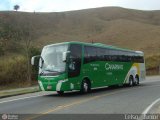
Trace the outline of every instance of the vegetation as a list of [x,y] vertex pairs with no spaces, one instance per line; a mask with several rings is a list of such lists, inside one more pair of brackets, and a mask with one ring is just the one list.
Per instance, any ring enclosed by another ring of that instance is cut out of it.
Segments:
[[18,11],[17,10],[21,7],[18,5],[14,5],[14,10]]
[[[2,86],[17,83],[21,86],[28,86],[32,84],[36,78],[37,74],[37,68],[31,68],[30,60],[33,55],[35,55],[40,54],[39,49],[37,48],[32,45],[32,41],[34,38],[32,24],[30,21],[27,21],[27,17],[20,17],[17,19],[17,17],[16,15],[8,19],[8,17],[11,15],[7,14],[6,15],[6,16],[0,19],[1,26],[0,39],[0,69],[0,86]],[[17,20],[21,18],[21,21]],[[22,20],[23,18],[23,22]]]
[[[146,58],[147,70],[148,70],[147,74],[158,74],[159,59],[160,45],[160,11],[143,11],[127,9],[111,7],[101,8],[84,10],[72,11],[68,12],[44,13],[37,13],[15,12],[9,12],[5,11],[0,13],[0,85],[5,85],[17,83],[22,84],[28,85],[32,84],[36,77],[36,68],[32,68],[30,64],[30,59],[32,55],[40,54],[40,51],[44,45],[67,41],[97,42],[114,45],[135,50],[140,50],[144,51]],[[17,8],[14,10],[18,10]]]
[[151,55],[153,56],[148,56],[146,59],[146,65],[147,75],[155,75],[160,74],[160,55]]
[[0,59],[0,86],[10,85],[10,87],[12,83],[14,85],[16,82],[17,86],[23,87],[21,86],[29,86],[33,84],[34,84],[37,79],[37,68],[32,67],[30,77],[31,75],[32,81],[28,81],[28,76],[27,71],[28,67],[27,66],[27,62],[28,62],[25,56],[21,55],[16,55],[12,56],[8,56]]

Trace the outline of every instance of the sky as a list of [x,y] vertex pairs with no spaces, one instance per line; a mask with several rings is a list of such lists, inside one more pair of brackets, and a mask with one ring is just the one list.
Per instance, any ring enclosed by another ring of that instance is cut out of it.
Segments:
[[0,0],[0,11],[13,10],[13,6],[17,4],[17,5],[21,6],[20,7],[19,11],[34,12],[34,11],[39,12],[56,12],[67,11],[84,9],[101,7],[114,6],[122,7],[127,8],[143,10],[160,10],[160,0]]

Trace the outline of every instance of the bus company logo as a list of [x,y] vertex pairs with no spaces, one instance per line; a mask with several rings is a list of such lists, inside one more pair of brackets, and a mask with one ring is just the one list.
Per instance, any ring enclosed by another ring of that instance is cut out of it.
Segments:
[[8,117],[7,114],[3,114],[2,116],[2,120],[7,120]]
[[18,115],[12,114],[2,114],[2,120],[18,120]]
[[105,69],[108,70],[123,70],[123,65],[116,64],[112,64],[106,63],[105,65]]

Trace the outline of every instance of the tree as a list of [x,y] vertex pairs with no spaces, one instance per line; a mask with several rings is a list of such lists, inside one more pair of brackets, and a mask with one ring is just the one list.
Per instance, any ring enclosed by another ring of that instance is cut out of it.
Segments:
[[14,5],[14,10],[18,11],[17,10],[21,7],[18,5]]
[[30,62],[31,56],[32,42],[34,38],[34,34],[33,34],[35,29],[34,29],[33,25],[32,21],[33,22],[31,18],[33,17],[30,16],[25,16],[27,17],[22,17],[21,20],[22,20],[21,22],[17,20],[17,37],[18,39],[23,41],[23,45],[22,45],[24,49],[25,54],[27,61],[26,66],[27,64],[27,71],[26,75],[27,75],[28,84],[31,84],[31,64]]
[[[20,43],[21,43],[18,49],[20,48],[23,53],[24,53],[25,57],[25,58],[27,61],[27,63],[23,65],[26,65],[26,78],[23,78],[27,80],[28,80],[28,84],[31,84],[31,73],[32,71],[30,62],[32,46],[32,42],[34,38],[34,32],[35,28],[33,27],[32,18],[31,16],[21,16],[17,17],[16,15],[11,17],[10,17],[9,21],[7,25],[9,26],[5,27],[7,30],[7,35],[4,37],[7,38],[11,41],[6,43],[10,43],[12,42],[13,47],[18,45],[14,45]],[[0,34],[1,36],[1,32]]]

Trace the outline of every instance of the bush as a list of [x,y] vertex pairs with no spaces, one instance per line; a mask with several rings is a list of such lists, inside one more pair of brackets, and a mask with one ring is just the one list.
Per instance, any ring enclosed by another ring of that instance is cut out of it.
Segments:
[[151,55],[153,56],[149,56],[145,59],[146,65],[146,69],[148,69],[156,67],[160,65],[160,55]]
[[147,75],[158,75],[160,71],[159,72],[160,60],[160,55],[151,55],[153,56],[149,56],[145,59],[146,65]]
[[[27,64],[28,64],[27,60],[28,60],[26,56],[22,55],[17,55],[14,54],[11,56],[5,55],[0,57],[0,86],[7,86],[12,84],[20,86],[26,86],[30,85],[36,81],[37,79],[38,68],[37,67],[28,67]],[[36,48],[32,47],[30,49],[30,56],[29,61],[32,56],[40,54],[40,50]],[[27,69],[29,69],[31,68],[31,77],[32,81],[31,82],[28,80],[27,73]],[[1,49],[0,50],[0,56],[1,54],[2,53],[3,53]],[[13,56],[14,55],[14,58]]]
[[[17,85],[20,84],[27,84],[28,80],[27,82],[27,61],[25,57],[23,56],[16,56],[18,57],[14,57],[7,59],[5,57],[5,61],[4,59],[2,60],[1,58],[0,63],[0,86],[16,83]],[[33,75],[35,75],[34,73]],[[34,76],[33,78],[35,78]]]
[[3,56],[4,55],[4,51],[2,47],[0,45],[0,56]]

